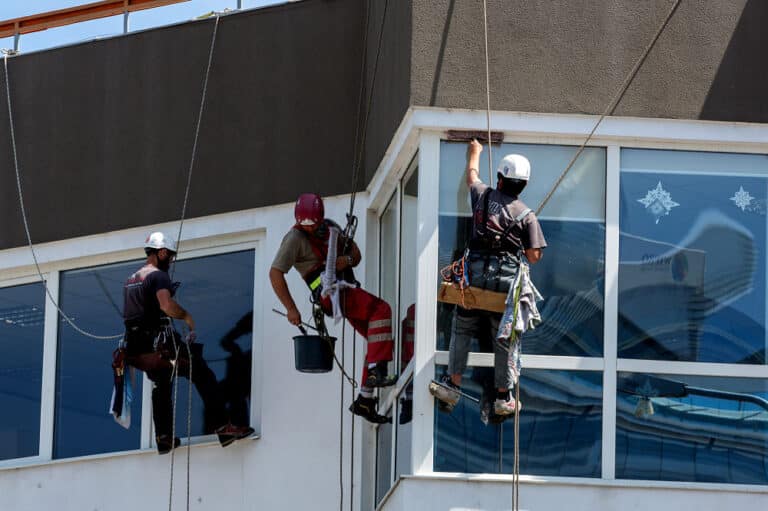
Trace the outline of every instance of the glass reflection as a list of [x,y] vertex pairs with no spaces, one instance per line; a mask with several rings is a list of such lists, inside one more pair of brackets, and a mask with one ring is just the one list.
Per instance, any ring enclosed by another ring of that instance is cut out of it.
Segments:
[[[520,385],[520,398],[523,405],[520,417],[520,472],[524,474],[584,477],[601,477],[602,382],[600,373],[581,371],[524,370]],[[435,471],[471,473],[512,473],[514,457],[514,419],[511,417],[499,424],[483,423],[482,405],[463,396],[451,414],[435,412],[435,448],[434,463]],[[493,368],[476,367],[468,369],[463,390],[485,403],[484,395],[493,395]]]
[[[603,350],[604,257],[605,149],[590,147],[584,151],[543,211],[539,219],[549,246],[542,261],[531,268],[532,278],[545,298],[539,305],[543,321],[539,327],[527,333],[523,341],[523,352],[529,354],[584,356],[602,356]],[[468,190],[464,181],[466,143],[442,142],[440,158],[439,240],[438,266],[442,268],[461,257],[471,233],[471,215]],[[531,181],[520,196],[530,207],[536,208],[569,162],[577,148],[568,146],[519,144],[504,144],[493,148],[494,168],[505,154],[518,153],[528,157],[532,166]],[[437,349],[448,349],[452,305],[438,304]],[[481,155],[481,179],[487,182],[487,149]]]
[[768,381],[761,379],[655,375],[618,373],[617,390],[616,474],[617,478],[753,484],[768,484]]
[[0,460],[36,456],[39,452],[39,439],[44,326],[45,298],[44,289],[42,283],[33,283],[19,286],[0,288],[0,408],[7,413],[0,414]]
[[768,156],[622,149],[618,343],[619,357],[708,362],[766,364],[766,327],[766,201],[768,197]]
[[[377,506],[389,490],[392,484],[391,476],[392,460],[392,423],[378,425],[376,436],[377,441],[376,452],[376,493],[375,498]],[[391,418],[391,412],[387,415]]]
[[412,439],[411,435],[412,429],[411,423],[412,419],[412,387],[413,383],[411,379],[397,400],[398,412],[398,422],[396,432],[395,473],[396,479],[403,475],[408,475],[412,473],[411,464],[411,445]]
[[402,187],[401,205],[400,252],[400,297],[399,304],[401,323],[399,339],[400,366],[397,372],[401,374],[413,356],[415,325],[416,284],[418,279],[417,251],[416,242],[418,229],[417,212],[418,190],[418,170],[417,168]]
[[[57,459],[140,448],[141,407],[142,397],[142,375],[137,371],[132,379],[133,395],[130,429],[125,429],[116,424],[108,412],[112,391],[112,352],[117,348],[117,341],[96,341],[78,333],[60,316],[58,329],[55,422],[53,457]],[[142,264],[140,259],[132,262],[61,272],[59,304],[79,327],[102,336],[123,332],[122,303],[123,285],[126,277]]]

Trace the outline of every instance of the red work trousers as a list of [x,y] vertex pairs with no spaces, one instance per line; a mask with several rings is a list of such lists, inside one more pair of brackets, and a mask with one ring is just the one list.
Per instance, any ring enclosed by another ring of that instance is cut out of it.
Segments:
[[[368,374],[367,364],[392,360],[394,346],[391,321],[391,306],[383,300],[360,288],[347,288],[340,291],[340,301],[342,314],[349,322],[355,330],[367,340],[367,351],[362,376],[362,382],[366,381]],[[321,306],[326,314],[332,313],[330,297],[321,300]]]

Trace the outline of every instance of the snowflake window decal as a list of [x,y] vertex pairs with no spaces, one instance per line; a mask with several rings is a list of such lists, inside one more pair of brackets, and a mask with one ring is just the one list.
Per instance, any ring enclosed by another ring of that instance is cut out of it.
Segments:
[[751,196],[749,192],[744,190],[742,185],[739,189],[734,195],[734,196],[729,199],[734,202],[735,206],[739,208],[743,211],[751,210],[752,203],[755,198]]
[[648,190],[644,198],[636,200],[644,205],[646,210],[650,212],[655,218],[655,223],[658,224],[661,217],[669,215],[671,209],[680,205],[679,203],[673,201],[669,192],[663,189],[661,181],[659,181],[655,189]]

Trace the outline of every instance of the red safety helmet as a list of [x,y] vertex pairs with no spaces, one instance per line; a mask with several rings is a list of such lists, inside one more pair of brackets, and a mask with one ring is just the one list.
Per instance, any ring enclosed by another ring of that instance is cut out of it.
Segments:
[[318,224],[324,220],[324,207],[322,199],[319,195],[312,193],[304,193],[298,197],[295,206],[295,218],[298,225],[310,226]]

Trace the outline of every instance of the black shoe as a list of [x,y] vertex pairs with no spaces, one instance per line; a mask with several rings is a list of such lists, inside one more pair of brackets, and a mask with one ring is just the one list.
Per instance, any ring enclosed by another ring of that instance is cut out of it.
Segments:
[[413,402],[411,398],[402,398],[400,404],[400,409],[399,424],[403,425],[411,422],[412,418],[412,414]]
[[169,453],[173,449],[179,447],[181,442],[179,437],[174,437],[173,446],[171,444],[171,435],[158,435],[156,439],[157,450],[159,455],[163,455]]
[[385,387],[391,386],[395,384],[397,380],[397,376],[387,376],[387,361],[382,362],[378,362],[375,367],[368,369],[368,375],[363,385],[370,388]]
[[372,423],[377,424],[391,423],[391,418],[377,414],[376,407],[378,400],[377,398],[369,398],[359,395],[349,408],[349,410],[354,414],[360,416]]
[[255,431],[253,428],[246,426],[237,426],[230,423],[215,430],[222,447],[226,447],[236,441],[253,435]]

